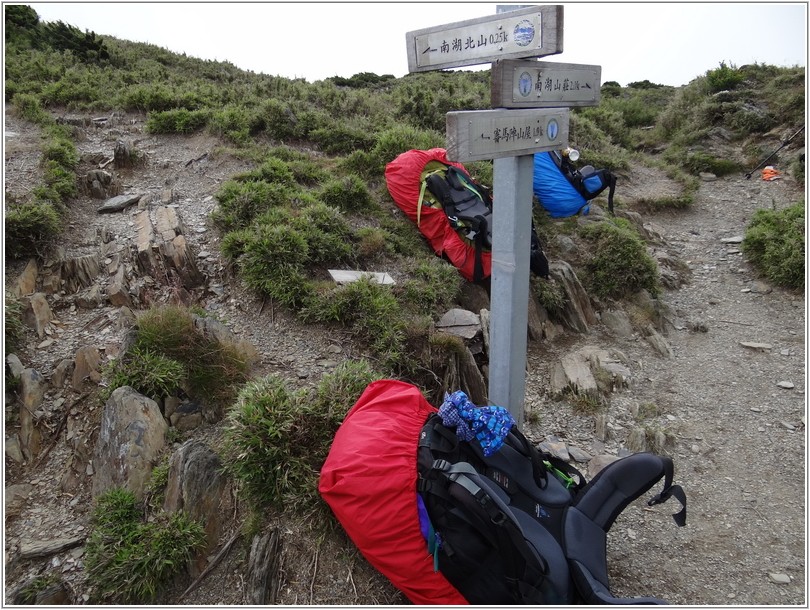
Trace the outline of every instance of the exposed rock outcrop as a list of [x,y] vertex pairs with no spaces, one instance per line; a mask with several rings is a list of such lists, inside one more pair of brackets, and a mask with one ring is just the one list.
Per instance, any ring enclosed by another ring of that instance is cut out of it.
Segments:
[[165,444],[165,435],[168,428],[157,404],[128,386],[122,386],[113,391],[104,408],[99,435],[95,448],[93,459],[94,474],[92,492],[94,497],[114,487],[123,487],[133,492],[137,498],[141,498],[152,471]]

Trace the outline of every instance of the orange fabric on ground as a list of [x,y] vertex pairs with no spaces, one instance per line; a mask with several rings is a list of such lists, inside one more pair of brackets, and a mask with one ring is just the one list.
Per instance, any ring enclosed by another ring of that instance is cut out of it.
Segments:
[[762,171],[762,179],[768,181],[772,181],[777,179],[781,177],[780,172],[772,167],[767,165]]

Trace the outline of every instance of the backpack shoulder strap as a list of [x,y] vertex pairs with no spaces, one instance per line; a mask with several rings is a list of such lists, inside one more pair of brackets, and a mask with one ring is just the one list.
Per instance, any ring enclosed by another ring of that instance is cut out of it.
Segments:
[[573,505],[566,512],[564,527],[564,547],[576,586],[585,603],[598,604],[661,604],[666,602],[653,598],[614,598],[610,592],[608,583],[606,549],[607,533],[615,520],[628,504],[650,489],[659,480],[664,477],[664,489],[648,503],[661,503],[674,496],[682,503],[682,510],[673,516],[679,527],[686,524],[686,497],[681,487],[672,484],[674,468],[671,459],[650,453],[638,453],[614,462],[606,467],[578,493]]
[[606,171],[606,175],[608,179],[609,183],[608,206],[610,214],[614,216],[614,205],[613,200],[617,179],[615,175],[611,172]]
[[417,204],[417,227],[419,227],[421,222],[421,212],[424,200],[426,189],[436,196],[440,204],[444,205],[443,198],[437,196],[433,189],[428,186],[429,179],[433,184],[433,180],[438,177],[438,182],[443,182],[443,176],[449,167],[439,162],[430,161],[426,166],[422,175],[420,192]]
[[606,532],[626,506],[650,489],[659,480],[664,477],[664,487],[660,493],[650,501],[650,505],[661,503],[674,496],[682,503],[682,509],[679,513],[673,514],[673,518],[680,527],[686,524],[686,497],[681,487],[673,484],[674,468],[672,459],[646,452],[631,455],[610,464],[597,474],[579,493],[574,501],[574,505]]

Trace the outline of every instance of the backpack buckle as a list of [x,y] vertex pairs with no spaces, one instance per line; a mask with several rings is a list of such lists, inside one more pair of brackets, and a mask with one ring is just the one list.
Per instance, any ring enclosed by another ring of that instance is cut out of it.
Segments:
[[433,461],[432,468],[443,472],[449,470],[452,464],[446,460],[442,459],[438,459]]

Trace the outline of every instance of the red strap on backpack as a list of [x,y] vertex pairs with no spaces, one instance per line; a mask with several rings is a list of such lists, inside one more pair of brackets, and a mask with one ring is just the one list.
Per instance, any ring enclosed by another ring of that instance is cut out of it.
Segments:
[[370,384],[349,412],[338,430],[320,475],[319,491],[349,536],[368,561],[385,576],[415,604],[455,605],[468,603],[440,572],[434,572],[433,558],[421,533],[417,505],[417,449],[420,432],[429,415],[438,411],[427,402],[417,387],[397,380],[380,380]]

